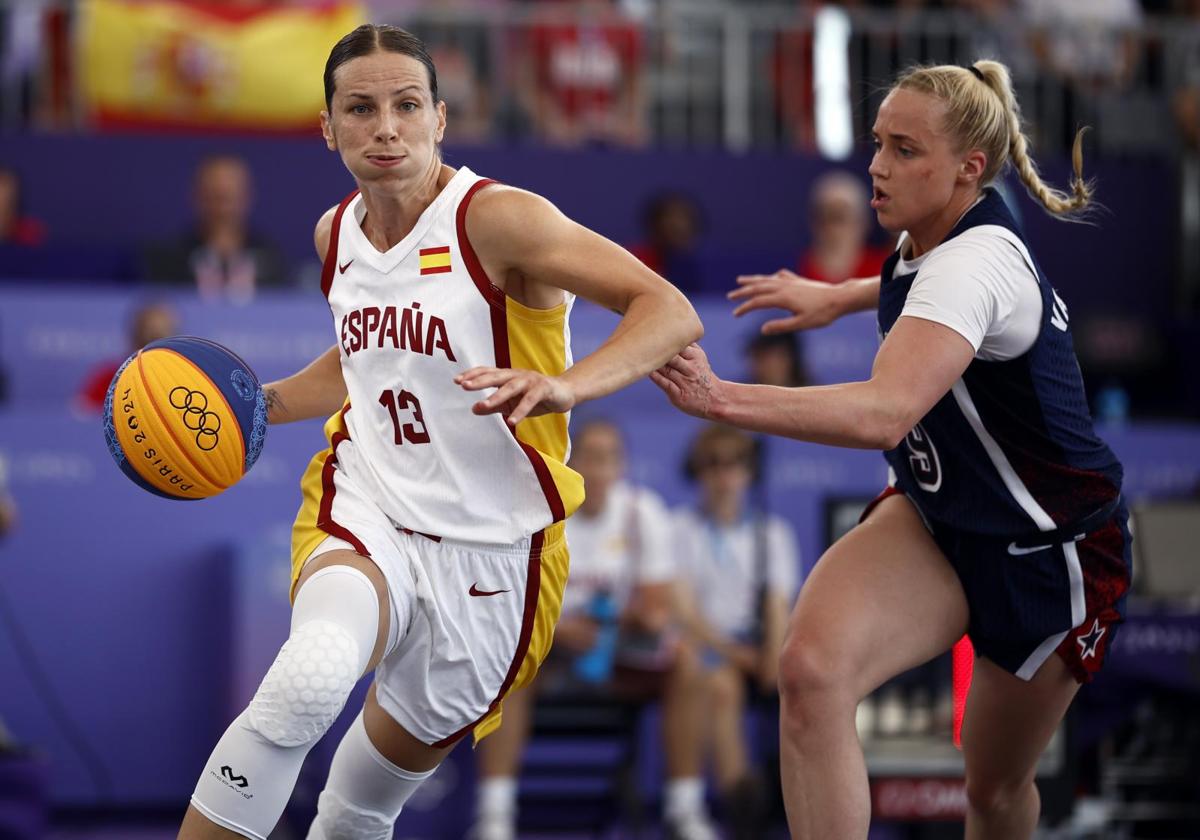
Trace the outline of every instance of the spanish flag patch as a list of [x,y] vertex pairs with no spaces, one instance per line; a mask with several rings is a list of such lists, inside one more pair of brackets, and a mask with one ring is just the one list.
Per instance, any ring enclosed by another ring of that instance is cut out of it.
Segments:
[[451,255],[449,246],[419,249],[420,276],[451,272]]

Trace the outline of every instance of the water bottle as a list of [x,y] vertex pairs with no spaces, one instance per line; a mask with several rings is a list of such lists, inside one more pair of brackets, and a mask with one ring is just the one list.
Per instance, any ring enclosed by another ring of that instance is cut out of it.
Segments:
[[1097,418],[1101,423],[1111,426],[1119,426],[1124,425],[1128,418],[1129,410],[1129,398],[1127,393],[1117,382],[1109,382],[1096,396],[1096,410]]
[[600,590],[595,593],[589,605],[588,613],[598,623],[595,642],[591,648],[576,659],[574,665],[575,675],[584,682],[595,684],[606,682],[611,675],[619,632],[618,622],[619,612],[616,602],[608,591]]

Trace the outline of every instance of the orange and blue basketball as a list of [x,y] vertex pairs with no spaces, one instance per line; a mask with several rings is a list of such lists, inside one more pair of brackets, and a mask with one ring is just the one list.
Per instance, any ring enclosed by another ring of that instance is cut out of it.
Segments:
[[193,500],[214,496],[238,482],[257,460],[266,434],[267,412],[262,389],[253,371],[235,354],[219,344],[202,338],[179,336],[153,342],[130,356],[116,373],[108,391],[103,415],[106,440],[111,454],[125,475],[145,490],[170,499]]

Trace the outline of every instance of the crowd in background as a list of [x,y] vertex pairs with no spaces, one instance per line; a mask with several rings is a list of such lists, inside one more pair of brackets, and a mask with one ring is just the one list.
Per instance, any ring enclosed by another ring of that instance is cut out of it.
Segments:
[[[880,87],[904,65],[927,61],[959,63],[981,56],[998,58],[1012,67],[1023,102],[1032,104],[1039,139],[1065,150],[1079,122],[1098,126],[1112,149],[1200,150],[1200,4],[1193,0],[848,0],[838,3],[731,0],[455,0],[433,4],[408,1],[369,4],[362,10],[374,20],[408,27],[426,40],[438,68],[457,143],[533,140],[559,146],[591,144],[637,147],[666,142],[677,145],[768,145],[815,151],[813,63],[816,12],[833,8],[845,10],[852,26],[848,48],[852,86]],[[89,2],[0,2],[0,124],[85,130],[96,121],[81,98],[83,59],[70,41]],[[202,87],[204,65],[219,60],[186,43],[155,61],[178,64],[172,70],[188,83]],[[857,137],[865,137],[878,96],[852,104]],[[742,106],[725,98],[749,100],[749,125],[730,130],[730,112]],[[192,4],[204,8],[243,7],[246,3],[215,0]],[[326,5],[277,3],[271,7]]]

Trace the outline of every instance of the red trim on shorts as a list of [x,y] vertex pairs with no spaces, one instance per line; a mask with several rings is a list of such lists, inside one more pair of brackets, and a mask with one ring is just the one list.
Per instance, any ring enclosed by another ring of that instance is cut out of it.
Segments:
[[[350,543],[358,554],[370,558],[370,553],[359,539],[352,532],[332,519],[332,506],[336,490],[334,479],[334,471],[337,463],[336,452],[338,445],[350,438],[348,434],[336,431],[331,438],[331,450],[324,463],[322,473],[322,484],[323,490],[316,526],[331,536],[336,537]],[[346,414],[351,407],[348,402],[340,412],[340,418],[344,426]]]
[[897,487],[889,485],[872,500],[866,507],[858,519],[859,523],[865,522],[868,517],[881,502],[890,497],[896,495],[904,495],[903,491]]
[[422,532],[413,530],[403,526],[397,526],[400,531],[405,534],[410,536],[413,535],[419,535],[432,541],[438,543],[442,542],[442,537]]
[[1126,594],[1131,584],[1130,571],[1125,561],[1125,538],[1118,520],[1114,520],[1076,543],[1084,586],[1086,617],[1080,625],[1069,632],[1055,651],[1077,681],[1082,684],[1090,682],[1101,669],[1106,659],[1110,643],[1118,626],[1124,621],[1117,604]]
[[540,531],[532,535],[528,564],[525,599],[521,630],[514,656],[504,680],[496,696],[489,705],[487,711],[476,720],[446,738],[431,745],[436,748],[440,748],[450,746],[470,732],[485,718],[492,713],[508,692],[514,682],[527,654],[533,631],[540,591],[541,556],[544,540],[544,531]]
[[[495,363],[499,368],[511,368],[507,326],[507,297],[504,291],[494,285],[483,268],[466,232],[466,213],[471,200],[478,191],[496,182],[490,179],[481,179],[466,192],[459,205],[456,216],[456,226],[460,250],[472,281],[490,307]],[[515,429],[504,421],[531,464],[555,523],[566,519],[565,507],[558,489],[541,453],[537,449],[518,438]]]
[[328,298],[334,277],[334,273],[336,264],[337,246],[339,240],[341,220],[348,205],[360,192],[356,189],[343,199],[339,205],[332,222],[330,237],[322,267],[321,288],[323,295]]

